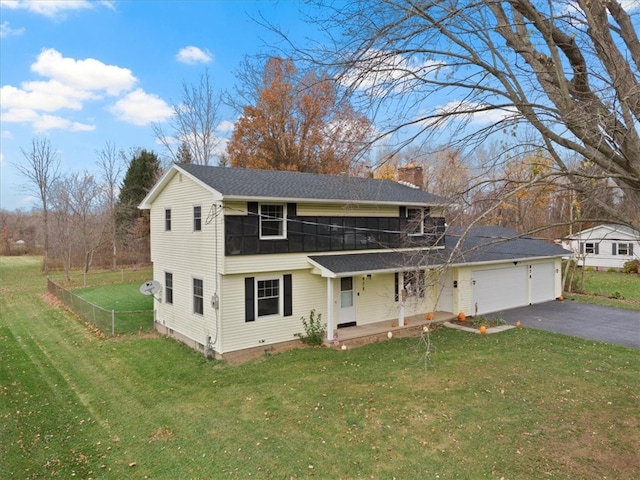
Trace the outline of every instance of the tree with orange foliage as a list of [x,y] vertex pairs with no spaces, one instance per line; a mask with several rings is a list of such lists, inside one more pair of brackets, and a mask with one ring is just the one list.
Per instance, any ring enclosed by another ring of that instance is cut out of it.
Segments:
[[227,154],[233,167],[339,174],[353,170],[366,147],[371,128],[370,121],[362,115],[354,111],[350,104],[339,101],[334,82],[325,75],[311,72],[300,77],[293,61],[275,57],[268,60],[259,79],[246,86],[252,90],[250,94],[254,104],[243,106],[241,115],[235,126],[232,137],[227,147]]

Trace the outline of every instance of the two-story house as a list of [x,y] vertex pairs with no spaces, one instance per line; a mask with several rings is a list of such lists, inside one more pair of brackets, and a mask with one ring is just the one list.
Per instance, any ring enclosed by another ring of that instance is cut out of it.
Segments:
[[295,340],[295,334],[303,331],[300,317],[308,317],[312,309],[321,314],[331,340],[336,329],[420,315],[434,311],[483,313],[554,299],[560,295],[560,257],[568,252],[544,241],[516,237],[506,229],[484,228],[445,234],[445,199],[391,180],[179,164],[171,167],[150,191],[139,207],[150,211],[153,278],[163,286],[154,303],[156,328],[197,348],[214,355]]

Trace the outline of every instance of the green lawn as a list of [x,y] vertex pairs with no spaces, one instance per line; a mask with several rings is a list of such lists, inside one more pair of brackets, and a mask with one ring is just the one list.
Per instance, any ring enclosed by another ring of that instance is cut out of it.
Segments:
[[[568,294],[568,298],[587,303],[592,303],[636,310],[640,310],[640,276],[636,274],[625,274],[618,272],[606,272],[584,271],[584,294]],[[576,274],[580,275],[581,271]]]
[[130,311],[141,310],[146,310],[148,311],[153,309],[153,297],[141,294],[139,290],[141,283],[125,283],[121,284],[105,285],[74,290],[73,293],[90,302],[98,305],[108,310],[126,310]]
[[237,367],[209,361],[180,343],[161,337],[126,336],[107,340],[97,339],[85,326],[63,310],[50,307],[41,298],[45,285],[36,265],[1,258],[2,295],[0,309],[0,478],[205,478],[440,479],[602,478],[633,479],[640,477],[639,350],[602,344],[535,330],[517,329],[485,337],[442,328],[431,334],[431,356],[426,368],[419,338],[395,339],[349,350],[307,348],[270,356]]

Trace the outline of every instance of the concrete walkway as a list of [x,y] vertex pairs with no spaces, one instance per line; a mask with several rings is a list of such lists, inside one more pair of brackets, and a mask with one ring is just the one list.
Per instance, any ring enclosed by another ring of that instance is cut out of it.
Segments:
[[566,300],[564,301],[553,301],[514,309],[499,313],[507,323],[513,325],[519,320],[523,327],[545,330],[577,337],[636,348],[640,348],[640,311],[636,311],[589,304]]

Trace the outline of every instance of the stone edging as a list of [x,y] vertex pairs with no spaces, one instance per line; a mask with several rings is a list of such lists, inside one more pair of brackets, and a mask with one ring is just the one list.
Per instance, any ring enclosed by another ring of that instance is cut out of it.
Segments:
[[[454,324],[450,322],[446,321],[447,322],[443,322],[443,325],[449,328],[452,328],[472,333],[480,334],[481,333],[479,329]],[[487,328],[485,333],[490,334],[497,333],[515,328],[517,327],[513,325],[499,325],[499,326]]]

